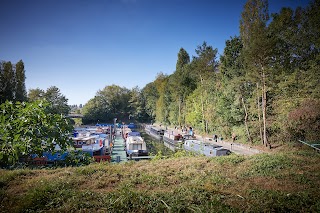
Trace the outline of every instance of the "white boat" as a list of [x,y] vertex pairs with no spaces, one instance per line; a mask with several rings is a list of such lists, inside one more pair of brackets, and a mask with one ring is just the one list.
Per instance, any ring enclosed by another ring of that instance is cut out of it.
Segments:
[[147,156],[148,154],[147,147],[146,149],[146,144],[144,140],[141,136],[128,136],[126,139],[126,150],[128,157],[129,155],[142,156]]

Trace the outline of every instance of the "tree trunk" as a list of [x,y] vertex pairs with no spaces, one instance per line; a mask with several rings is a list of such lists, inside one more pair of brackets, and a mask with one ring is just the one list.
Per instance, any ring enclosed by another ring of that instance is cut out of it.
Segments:
[[262,103],[263,111],[262,109],[263,115],[263,140],[265,145],[267,146],[268,144],[267,136],[267,132],[266,115],[266,105],[267,97],[266,84],[265,73],[263,69],[261,70],[263,71],[262,74],[263,85],[262,90],[263,96]]
[[257,104],[258,116],[259,126],[260,134],[260,138],[263,145],[264,143],[263,136],[262,132],[261,123],[260,106],[260,99],[259,90],[259,86],[257,82]]
[[[201,102],[202,117],[202,121],[203,127],[204,132],[206,132],[205,117],[204,112],[204,108],[203,93],[201,89],[201,98],[200,96]],[[200,74],[201,84],[203,88],[203,80],[201,75]]]
[[243,97],[241,97],[242,102],[244,109],[245,113],[245,117],[244,121],[246,129],[247,135],[248,138],[251,144],[253,143],[252,140],[248,127],[247,121],[248,117],[247,108],[246,110],[246,105],[245,105]]
[[179,128],[181,125],[181,97],[179,97],[179,107],[178,118]]

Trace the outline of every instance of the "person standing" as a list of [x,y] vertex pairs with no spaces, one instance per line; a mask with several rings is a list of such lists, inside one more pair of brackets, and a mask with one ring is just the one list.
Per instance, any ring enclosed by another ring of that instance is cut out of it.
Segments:
[[236,139],[236,134],[234,133],[232,133],[232,142],[234,143]]
[[216,134],[213,135],[213,139],[216,143],[218,138]]
[[192,127],[189,127],[189,136],[190,134],[193,138],[194,134]]

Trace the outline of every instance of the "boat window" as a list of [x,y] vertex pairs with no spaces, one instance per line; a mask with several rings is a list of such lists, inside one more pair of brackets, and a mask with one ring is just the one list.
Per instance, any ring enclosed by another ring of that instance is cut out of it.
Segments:
[[142,150],[142,144],[133,144],[133,150]]

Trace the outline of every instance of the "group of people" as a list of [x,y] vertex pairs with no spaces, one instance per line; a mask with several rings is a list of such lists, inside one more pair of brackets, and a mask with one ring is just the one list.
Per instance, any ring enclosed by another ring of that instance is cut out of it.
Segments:
[[[184,127],[180,126],[180,129],[182,132],[183,133],[191,135],[193,138],[194,136],[194,131],[192,127],[190,126],[188,129],[185,125]],[[232,142],[236,142],[234,141],[237,140],[237,137],[235,133],[232,133]],[[216,142],[218,142],[218,135],[214,134],[213,135],[213,140]],[[178,130],[179,129],[176,125],[175,128],[175,130]],[[161,128],[161,125],[160,126]],[[167,127],[166,128],[167,130]]]
[[[193,138],[194,136],[194,132],[192,127],[190,126],[188,129],[185,125],[184,127],[180,126],[180,129],[182,132],[183,133],[191,135]],[[175,130],[178,130],[179,129],[176,125],[175,128]]]

